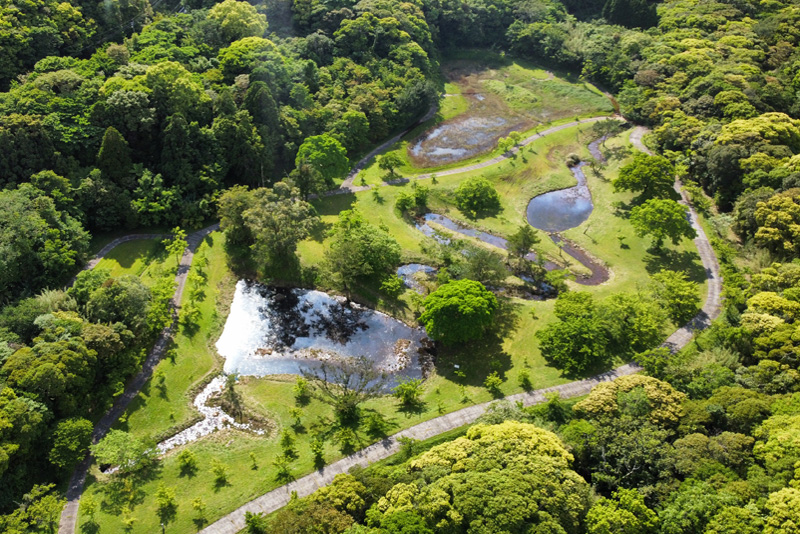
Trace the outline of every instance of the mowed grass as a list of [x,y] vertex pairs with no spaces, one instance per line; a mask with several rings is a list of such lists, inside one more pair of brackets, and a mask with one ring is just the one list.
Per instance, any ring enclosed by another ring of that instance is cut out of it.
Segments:
[[[215,231],[198,247],[191,271],[197,273],[199,266],[198,258],[206,257],[209,265],[204,269],[208,280],[197,305],[201,313],[194,335],[182,327],[178,328],[174,341],[174,359],[168,356],[158,364],[155,372],[164,375],[164,387],[157,386],[152,378],[144,387],[141,392],[134,400],[117,426],[143,439],[157,439],[171,433],[175,429],[187,426],[196,418],[197,412],[191,405],[197,386],[221,368],[213,345],[221,332],[227,313],[235,282],[227,266],[224,250],[224,235]],[[185,304],[194,287],[187,283],[183,296],[183,304]]]
[[111,250],[98,264],[95,268],[108,269],[113,277],[117,277],[125,275],[139,276],[146,285],[152,285],[169,270],[174,270],[178,264],[176,258],[168,256],[162,243],[157,240],[136,240],[123,243]]

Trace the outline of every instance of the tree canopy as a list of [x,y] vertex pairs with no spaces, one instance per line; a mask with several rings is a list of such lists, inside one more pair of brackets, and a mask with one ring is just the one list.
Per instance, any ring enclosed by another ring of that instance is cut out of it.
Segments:
[[467,279],[448,282],[426,297],[423,305],[425,309],[420,319],[430,337],[448,344],[461,343],[481,337],[487,328],[491,326],[498,305],[496,297],[479,282]]

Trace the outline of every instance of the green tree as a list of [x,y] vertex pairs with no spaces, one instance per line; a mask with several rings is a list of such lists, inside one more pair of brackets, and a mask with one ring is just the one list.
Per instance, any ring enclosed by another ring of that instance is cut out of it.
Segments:
[[289,183],[298,189],[302,197],[307,200],[311,194],[318,194],[324,191],[325,187],[325,181],[321,173],[314,167],[307,163],[303,162],[289,174]]
[[494,213],[500,210],[500,197],[496,190],[489,181],[481,177],[474,177],[466,180],[460,184],[456,190],[455,195],[456,204],[463,213],[473,218],[483,214]]
[[611,499],[601,498],[592,506],[587,515],[586,521],[588,534],[648,534],[655,533],[658,522],[657,514],[646,506],[643,495],[634,489],[627,489],[621,488],[613,494]]
[[687,279],[685,273],[668,270],[663,270],[653,275],[650,285],[650,289],[654,296],[666,309],[671,320],[677,324],[684,324],[692,318],[699,310],[700,298],[697,284]]
[[121,322],[136,334],[142,332],[147,324],[147,313],[152,300],[152,292],[138,277],[131,275],[125,275],[118,278],[113,278],[106,282],[100,287],[92,292],[86,304],[86,315],[89,320],[100,323],[112,323]]
[[364,356],[331,361],[325,360],[317,369],[303,371],[301,375],[313,386],[312,395],[320,401],[332,406],[340,422],[344,425],[350,425],[358,421],[360,416],[360,405],[370,399],[381,395],[386,379],[385,374],[378,371],[372,363]]
[[627,190],[641,192],[641,198],[645,199],[660,198],[668,198],[673,191],[675,168],[665,157],[649,155],[639,152],[634,157],[633,161],[627,164],[620,169],[618,178],[613,181],[614,191],[621,191]]
[[758,203],[755,213],[755,218],[758,228],[755,234],[756,242],[780,254],[790,257],[796,257],[800,252],[800,187],[773,196],[766,201]]
[[245,37],[256,36],[262,36],[268,28],[266,16],[258,13],[255,7],[246,2],[234,0],[225,0],[215,5],[208,11],[208,20],[214,22],[218,27],[224,40],[229,43]]
[[333,187],[335,179],[343,177],[349,170],[349,160],[346,155],[346,150],[339,141],[327,134],[307,137],[298,150],[295,164],[296,168],[303,164],[309,165],[320,173],[328,187]]
[[508,275],[508,271],[500,255],[484,247],[476,247],[470,248],[467,258],[466,267],[464,271],[464,277],[474,280],[486,285],[493,285],[501,283]]
[[178,455],[177,459],[178,461],[178,465],[181,476],[193,476],[196,472],[198,468],[196,456],[190,449],[183,449]]
[[367,222],[361,212],[354,210],[345,210],[340,213],[337,221],[330,232],[331,241],[325,255],[326,265],[333,278],[334,282],[346,291],[350,291],[356,281],[372,276],[382,277],[393,270],[399,264],[401,248],[395,239],[384,229]]
[[253,191],[251,205],[242,215],[246,225],[254,239],[253,249],[269,263],[280,264],[289,261],[294,255],[298,242],[306,238],[319,220],[313,207],[306,202],[298,198],[300,192],[279,181],[270,189],[263,188]]
[[97,166],[101,171],[104,177],[110,180],[114,183],[124,188],[130,188],[135,184],[130,176],[132,167],[131,152],[127,142],[116,128],[109,126],[105,131],[97,157]]
[[393,396],[398,399],[404,407],[411,408],[418,406],[421,402],[423,380],[417,379],[405,378],[407,379],[401,379],[392,391]]
[[84,458],[91,443],[91,438],[93,427],[90,421],[80,418],[65,419],[59,422],[53,434],[53,445],[49,455],[50,462],[60,469],[69,470]]
[[119,467],[119,473],[124,476],[149,468],[156,460],[156,450],[129,433],[119,430],[110,430],[108,434],[96,444],[89,447],[98,463]]
[[465,279],[447,283],[426,297],[423,304],[425,309],[420,319],[430,337],[446,344],[462,343],[479,338],[492,323],[498,305],[496,297],[479,282]]
[[794,488],[784,488],[776,492],[770,494],[767,500],[765,507],[768,512],[763,533],[766,534],[791,534],[797,531],[800,520],[800,489]]
[[178,227],[172,228],[172,237],[164,240],[162,242],[168,255],[176,258],[176,264],[179,265],[184,252],[188,245],[186,238],[186,231]]
[[555,304],[555,314],[559,321],[547,325],[536,333],[542,355],[551,363],[568,375],[579,375],[606,363],[609,357],[608,346],[609,341],[608,334],[598,314],[597,306],[590,294],[585,292],[560,293]]
[[176,499],[176,492],[174,487],[166,487],[162,482],[157,489],[155,497],[157,509],[157,514],[162,524],[167,524],[175,519],[178,505]]
[[518,258],[523,258],[530,253],[533,246],[540,243],[541,239],[536,231],[530,225],[522,224],[515,233],[510,235],[508,239],[508,250],[510,254]]
[[687,208],[675,201],[667,199],[650,199],[643,204],[632,209],[630,220],[638,235],[643,236],[650,235],[654,240],[654,244],[657,249],[661,248],[665,239],[669,238],[673,244],[678,244],[682,238],[694,239],[697,235],[687,217]]
[[403,165],[403,159],[395,152],[390,152],[379,157],[378,164],[380,169],[388,171],[392,176],[395,176],[395,169]]

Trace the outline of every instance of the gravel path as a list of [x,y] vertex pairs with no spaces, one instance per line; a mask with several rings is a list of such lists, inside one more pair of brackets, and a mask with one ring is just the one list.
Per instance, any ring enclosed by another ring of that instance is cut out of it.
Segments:
[[[257,513],[271,513],[286,505],[295,491],[298,497],[306,496],[331,483],[336,474],[346,473],[352,468],[358,466],[364,467],[399,452],[401,445],[398,440],[402,437],[424,440],[473,422],[484,413],[490,403],[483,403],[456,411],[413,426],[319,470],[256,498],[202,530],[201,534],[235,534],[245,528],[244,518],[246,512]],[[662,345],[674,353],[690,343],[695,332],[705,328],[720,314],[722,283],[718,261],[705,234],[697,221],[697,216],[684,193],[680,191],[680,183],[676,181],[675,187],[682,197],[682,202],[689,207],[689,215],[693,226],[698,234],[695,242],[708,279],[708,292],[702,310],[685,326],[672,333]],[[548,393],[557,392],[564,399],[588,394],[595,385],[638,372],[641,368],[634,363],[628,363],[608,372],[578,381],[505,397],[513,403],[521,402],[525,407],[544,402]],[[650,154],[649,150],[642,144],[641,139],[647,130],[638,126],[631,134],[630,141],[638,149]],[[553,132],[546,131],[536,135],[546,135]],[[573,124],[555,128],[562,129]],[[456,173],[464,170],[456,168]]]
[[[176,276],[176,290],[171,300],[173,311],[173,322],[163,330],[147,357],[140,371],[127,385],[124,393],[117,398],[113,406],[97,423],[92,434],[92,442],[96,443],[102,439],[136,396],[152,374],[155,367],[162,358],[171,338],[177,319],[177,313],[189,270],[194,256],[194,252],[207,235],[219,228],[219,224],[215,224],[187,236],[187,245],[180,262]],[[75,469],[70,479],[66,494],[67,502],[60,519],[59,534],[72,534],[76,532],[79,503],[89,468],[92,462],[92,456],[87,456]],[[102,249],[87,265],[85,269],[92,268],[111,250],[121,243],[137,239],[155,239],[169,237],[161,234],[133,234],[114,240]]]

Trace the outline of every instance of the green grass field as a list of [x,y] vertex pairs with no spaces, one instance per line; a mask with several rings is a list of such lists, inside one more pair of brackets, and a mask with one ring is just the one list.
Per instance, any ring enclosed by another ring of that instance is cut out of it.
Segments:
[[175,271],[177,261],[175,257],[169,257],[160,241],[156,240],[135,240],[123,243],[116,247],[98,263],[97,268],[110,270],[112,276],[132,275],[140,277],[146,285],[152,285],[169,270]]

